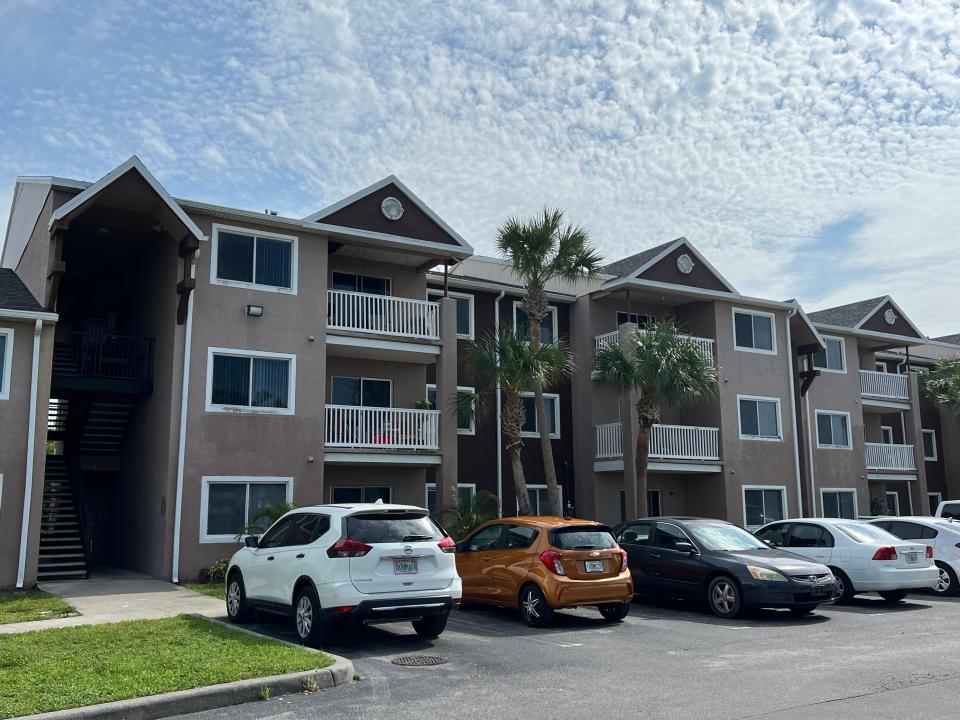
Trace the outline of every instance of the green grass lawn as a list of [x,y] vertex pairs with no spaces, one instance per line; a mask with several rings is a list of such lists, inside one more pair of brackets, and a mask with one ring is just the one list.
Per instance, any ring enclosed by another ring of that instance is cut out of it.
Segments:
[[39,590],[0,592],[0,624],[15,623],[64,617],[77,614],[75,609],[59,598]]
[[225,584],[221,582],[219,583],[182,583],[181,587],[219,599],[225,600]]
[[216,622],[194,617],[180,616],[175,618],[45,630],[0,637],[0,717],[5,718],[114,701],[233,681],[326,667],[334,662],[329,656],[284,644],[271,639],[237,631]]

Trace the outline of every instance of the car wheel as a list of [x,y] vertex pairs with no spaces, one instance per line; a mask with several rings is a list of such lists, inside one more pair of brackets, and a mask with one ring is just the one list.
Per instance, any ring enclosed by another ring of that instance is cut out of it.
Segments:
[[429,639],[438,637],[444,630],[447,624],[449,612],[445,612],[439,615],[429,616],[416,620],[412,621],[412,625],[417,635],[423,638]]
[[960,585],[958,585],[958,577],[955,571],[947,563],[935,562],[939,572],[938,583],[934,586],[933,591],[936,595],[947,596],[956,596],[960,591]]
[[711,610],[716,616],[726,619],[738,617],[742,611],[742,604],[741,591],[735,580],[729,576],[723,575],[713,579],[709,585],[707,592],[707,602]]
[[835,577],[836,587],[834,597],[834,601],[838,604],[849,603],[853,598],[855,594],[855,590],[849,578],[843,571],[836,568],[830,568]]
[[548,626],[552,622],[554,611],[549,605],[542,591],[535,585],[524,586],[520,596],[520,607],[521,615],[526,623],[530,626],[539,628]]
[[799,617],[808,615],[816,609],[817,605],[812,605],[810,606],[803,606],[793,607],[789,608],[792,614]]
[[311,647],[319,647],[325,636],[325,624],[321,614],[321,607],[316,593],[311,585],[305,585],[296,595],[294,605],[294,616],[296,633],[302,644]]
[[231,622],[239,624],[249,622],[252,614],[246,599],[244,583],[240,572],[235,572],[228,578],[226,593],[226,606],[228,617]]
[[878,593],[886,602],[893,603],[897,603],[905,599],[908,595],[908,590],[895,590],[893,591],[882,591]]
[[610,622],[618,622],[623,620],[630,612],[630,602],[625,602],[621,603],[615,603],[598,606],[599,611],[604,619]]

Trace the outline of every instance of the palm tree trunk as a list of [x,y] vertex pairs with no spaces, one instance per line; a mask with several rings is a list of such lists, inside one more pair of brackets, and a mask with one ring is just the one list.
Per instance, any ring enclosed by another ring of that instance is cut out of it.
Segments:
[[[552,449],[552,443],[545,406],[543,387],[538,384],[534,388],[534,403],[544,468],[544,474],[547,491],[550,516],[563,517],[562,501],[557,479]],[[547,308],[545,298],[542,292],[531,288],[524,303],[528,318],[528,329],[532,348],[540,347],[540,330]]]
[[649,510],[647,500],[647,477],[648,473],[651,426],[641,421],[637,437],[635,467],[636,471],[636,495],[637,517],[642,518],[648,517]]
[[531,515],[531,507],[529,495],[527,489],[521,458],[521,449],[522,445],[518,439],[507,443],[507,450],[510,457],[518,508],[518,515],[522,516],[527,515]]
[[501,424],[502,434],[506,449],[510,458],[519,515],[531,515],[531,506],[524,473],[521,456],[522,444],[522,428],[525,414],[520,396],[516,394],[505,392]]

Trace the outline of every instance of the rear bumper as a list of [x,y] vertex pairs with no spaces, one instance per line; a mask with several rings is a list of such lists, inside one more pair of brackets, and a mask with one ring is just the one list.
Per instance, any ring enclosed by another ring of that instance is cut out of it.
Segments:
[[779,583],[756,581],[742,581],[743,599],[745,604],[753,607],[776,608],[785,608],[816,605],[832,601],[836,590],[836,582],[818,583],[815,587],[809,584],[793,582]]
[[626,571],[613,578],[590,580],[576,580],[564,577],[555,577],[548,587],[543,588],[549,604],[554,608],[576,607],[582,605],[597,605],[618,602],[627,602],[633,599],[633,584],[629,571]]
[[916,568],[892,568],[871,574],[868,578],[859,579],[851,579],[858,592],[898,590],[910,590],[929,589],[937,584],[939,572],[936,566],[932,564],[928,567]]
[[361,623],[371,623],[411,620],[447,613],[455,607],[454,598],[449,595],[428,597],[365,600],[347,610],[340,608],[324,609],[322,613],[325,620],[332,622]]

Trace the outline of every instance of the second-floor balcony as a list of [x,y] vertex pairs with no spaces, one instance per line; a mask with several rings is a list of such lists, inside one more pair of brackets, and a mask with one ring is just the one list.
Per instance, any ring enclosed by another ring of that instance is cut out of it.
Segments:
[[439,340],[439,304],[430,301],[342,290],[328,290],[327,327],[334,330],[425,340]]
[[85,391],[99,391],[144,394],[151,392],[154,348],[154,338],[124,335],[102,331],[58,331],[55,337],[53,356],[52,381],[56,390]]
[[859,374],[860,378],[861,394],[863,396],[887,400],[902,401],[909,400],[909,380],[907,375],[874,371],[860,370]]
[[905,471],[916,472],[916,465],[913,444],[897,444],[867,443],[866,445],[866,462],[868,470],[879,471]]
[[439,449],[439,438],[438,433],[440,411],[415,409],[348,406],[343,405],[325,405],[325,446],[329,448],[345,448],[412,451],[435,451]]
[[[708,338],[688,335],[681,335],[686,339],[700,349],[701,351],[712,363],[714,358],[714,346],[715,342],[712,338]],[[611,332],[595,336],[595,350],[599,350],[610,345],[614,345],[618,342],[619,334],[618,330]],[[637,332],[644,332],[642,329]]]
[[[657,424],[652,427],[649,452],[649,459],[708,461],[719,461],[719,428],[691,426]],[[623,456],[623,435],[621,422],[598,425],[595,427],[596,439],[596,459],[619,458]]]

